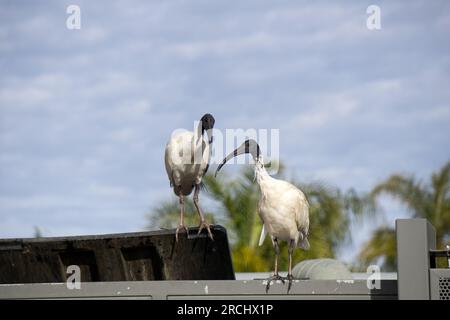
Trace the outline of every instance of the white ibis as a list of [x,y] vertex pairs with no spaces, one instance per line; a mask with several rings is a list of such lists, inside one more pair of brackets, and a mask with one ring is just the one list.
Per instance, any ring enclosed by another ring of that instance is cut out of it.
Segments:
[[[180,223],[176,230],[176,241],[178,241],[178,233],[183,228],[188,234],[188,230],[184,224],[184,197],[189,195],[195,188],[193,199],[196,208],[200,219],[198,235],[206,227],[210,238],[213,239],[209,224],[206,221],[199,205],[199,194],[203,175],[207,172],[211,155],[211,150],[213,139],[212,131],[215,121],[214,117],[210,114],[206,114],[200,120],[196,132],[187,131],[183,131],[173,134],[166,146],[165,151],[165,165],[169,180],[175,194],[179,197],[180,209]],[[208,139],[206,142],[203,136],[206,131]]]
[[309,205],[303,192],[295,186],[288,182],[271,177],[267,172],[264,166],[262,157],[259,146],[256,141],[250,139],[245,141],[244,143],[225,158],[216,170],[216,175],[225,163],[234,157],[246,153],[250,153],[255,161],[255,170],[256,180],[260,188],[261,193],[258,208],[258,212],[263,224],[259,245],[262,245],[267,233],[270,235],[276,256],[275,255],[274,275],[268,278],[266,291],[268,291],[271,281],[276,280],[280,280],[284,283],[284,278],[278,274],[279,240],[288,241],[289,266],[287,278],[289,282],[288,291],[290,290],[293,278],[292,273],[292,255],[295,248],[300,247],[306,250],[309,249],[308,235],[309,225]]

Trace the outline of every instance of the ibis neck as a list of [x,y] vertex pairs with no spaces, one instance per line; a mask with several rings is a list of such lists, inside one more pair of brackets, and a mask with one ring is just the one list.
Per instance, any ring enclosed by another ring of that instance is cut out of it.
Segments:
[[202,124],[201,120],[198,124],[198,125],[194,134],[195,144],[198,145],[200,144],[201,147],[201,143],[203,136],[202,128]]
[[267,197],[268,193],[269,192],[270,192],[271,181],[273,178],[267,173],[261,158],[261,161],[257,161],[255,165],[255,174],[257,183],[258,183],[261,194],[262,199],[263,198]]
[[267,171],[266,170],[263,163],[262,157],[258,159],[257,158],[255,165],[255,173],[257,182],[261,185],[261,181],[262,183],[263,181],[271,178]]
[[202,133],[202,124],[200,121],[197,128],[194,132],[193,148],[194,150],[194,164],[199,164],[204,162],[207,156],[210,157],[211,155],[211,151],[212,151],[209,143],[208,142],[204,143],[204,139]]

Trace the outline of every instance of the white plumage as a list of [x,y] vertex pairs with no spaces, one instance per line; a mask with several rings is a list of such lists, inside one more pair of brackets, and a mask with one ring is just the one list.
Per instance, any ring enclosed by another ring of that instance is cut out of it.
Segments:
[[[212,131],[215,121],[211,114],[205,114],[201,119],[195,132],[185,131],[180,131],[172,135],[165,149],[165,167],[171,185],[175,194],[179,197],[180,203],[180,223],[176,231],[176,239],[178,242],[178,234],[181,228],[188,231],[184,224],[184,197],[190,195],[195,188],[193,200],[200,218],[199,234],[203,228],[206,228],[211,239],[213,238],[210,229],[210,225],[205,221],[199,202],[198,196],[203,176],[207,172],[211,155]],[[206,141],[203,136],[205,131],[210,139]]]
[[[197,137],[193,132],[187,131],[178,132],[172,136],[169,142],[167,143],[165,153],[165,165],[168,176],[175,193],[178,197],[180,186],[183,195],[186,196],[190,194],[196,184],[200,184],[203,176],[208,166],[210,159],[210,146],[205,140],[203,136]],[[201,163],[194,163],[194,154],[200,154]]]
[[293,185],[288,182],[271,177],[267,172],[263,166],[257,166],[256,173],[257,181],[260,187],[261,194],[259,202],[258,211],[263,224],[259,245],[262,245],[266,234],[269,233],[272,239],[288,241],[294,240],[295,246],[299,246],[305,249],[309,249],[309,244],[307,239],[309,227],[309,205],[303,192]]
[[263,224],[259,244],[262,245],[267,234],[269,234],[276,254],[274,275],[268,279],[267,290],[269,289],[271,280],[285,280],[278,273],[279,240],[287,241],[289,246],[289,267],[287,279],[289,280],[288,292],[289,291],[293,280],[292,271],[292,256],[294,248],[300,247],[306,250],[309,249],[308,235],[309,229],[309,204],[303,192],[295,186],[288,182],[274,178],[269,175],[264,167],[263,160],[258,144],[253,140],[247,140],[242,145],[227,156],[216,170],[216,174],[227,161],[234,157],[244,153],[248,153],[252,154],[255,164],[255,170],[256,180],[260,188],[260,198],[258,206],[258,212]]

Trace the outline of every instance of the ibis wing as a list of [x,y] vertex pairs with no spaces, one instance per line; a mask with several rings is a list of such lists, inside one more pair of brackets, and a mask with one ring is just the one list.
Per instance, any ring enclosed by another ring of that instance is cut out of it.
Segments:
[[171,188],[173,186],[173,182],[172,169],[170,158],[171,147],[170,142],[169,142],[166,147],[165,152],[165,157],[164,159],[165,163],[165,167],[169,180]]
[[265,239],[267,232],[264,224],[263,224],[260,237],[259,241],[259,245],[260,247],[263,243]]
[[308,250],[310,246],[307,238],[309,233],[309,204],[307,200],[305,195],[298,189],[299,198],[298,205],[297,203],[296,213],[295,217],[297,226],[300,233],[298,244],[298,246],[306,250]]

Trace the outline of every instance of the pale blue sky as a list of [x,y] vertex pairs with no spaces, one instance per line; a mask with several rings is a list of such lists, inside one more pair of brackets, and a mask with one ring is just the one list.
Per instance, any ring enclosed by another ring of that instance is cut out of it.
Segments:
[[[145,215],[155,203],[172,198],[163,163],[164,146],[173,129],[183,127],[188,128],[207,111],[214,114],[217,128],[280,128],[280,154],[291,175],[302,181],[320,180],[344,189],[351,187],[363,192],[393,172],[411,172],[424,179],[450,159],[449,139],[450,135],[450,2],[444,1],[249,1],[232,3],[228,1],[0,1],[0,237],[32,237],[34,226],[39,226],[47,236],[139,231],[146,225]],[[366,28],[366,8],[371,3],[381,7],[382,30],[371,31]],[[67,30],[66,25],[66,6],[77,3],[81,9],[81,30]],[[372,225],[355,230],[355,244],[341,255],[347,260],[368,236]],[[400,207],[388,201],[388,224],[403,213]]]

